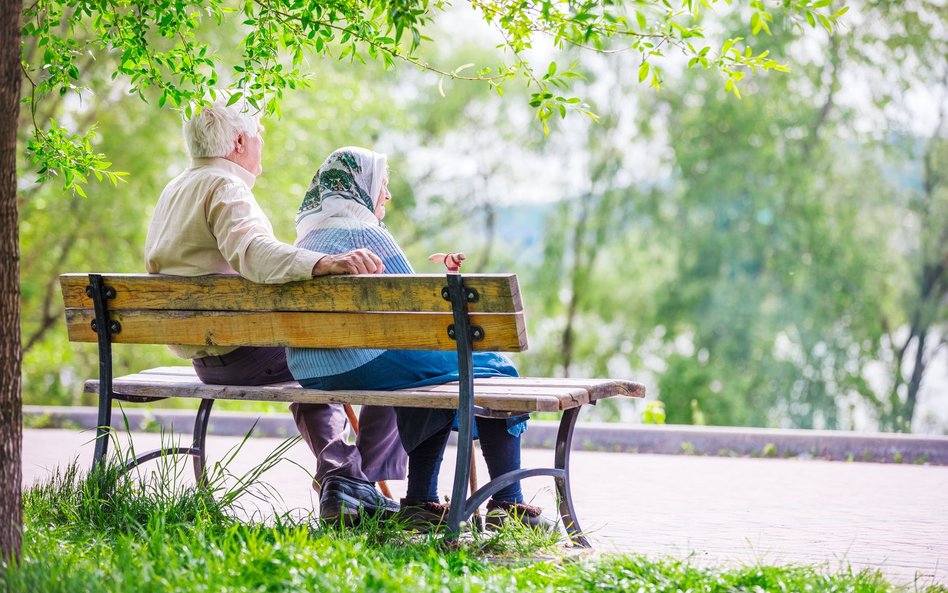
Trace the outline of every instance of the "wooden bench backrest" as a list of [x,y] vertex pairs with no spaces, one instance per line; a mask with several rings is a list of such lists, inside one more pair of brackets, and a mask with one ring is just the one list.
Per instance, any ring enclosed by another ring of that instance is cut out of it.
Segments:
[[[448,326],[454,323],[450,302],[441,295],[447,284],[445,275],[401,275],[333,276],[279,285],[257,284],[236,276],[187,277],[140,274],[102,274],[106,288],[114,289],[116,295],[107,302],[110,318],[120,323],[120,331],[111,335],[114,343],[237,346],[282,346],[328,348],[366,348],[456,350],[457,344],[448,334]],[[469,303],[471,325],[483,329],[483,339],[474,342],[474,350],[499,351],[521,351],[527,348],[525,322],[516,274],[482,275],[463,275],[464,285],[477,291],[477,301]],[[97,342],[97,333],[91,328],[95,315],[92,298],[87,295],[88,274],[67,274],[60,276],[70,341]]]

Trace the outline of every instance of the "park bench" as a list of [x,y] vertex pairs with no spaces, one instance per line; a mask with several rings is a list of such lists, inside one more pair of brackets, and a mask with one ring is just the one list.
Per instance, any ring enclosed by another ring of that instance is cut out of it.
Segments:
[[[213,402],[218,399],[459,409],[458,455],[448,520],[449,533],[458,534],[461,524],[497,490],[516,480],[540,475],[553,477],[563,524],[575,545],[589,547],[576,518],[570,483],[569,458],[575,424],[582,406],[615,396],[643,397],[645,387],[635,382],[593,379],[507,378],[471,379],[472,351],[518,352],[527,349],[526,327],[517,278],[511,274],[448,275],[331,276],[279,285],[256,284],[237,276],[186,277],[137,274],[65,274],[60,277],[70,341],[98,343],[99,379],[85,382],[85,392],[99,395],[98,427],[93,464],[101,463],[107,451],[113,401],[144,403],[175,397],[200,399],[191,446],[145,452],[129,463],[126,470],[165,454],[191,455],[197,480],[204,476],[206,430]],[[157,368],[113,378],[112,343],[140,344],[456,350],[459,358],[460,382],[401,391],[323,391],[303,388],[295,382],[258,386],[225,386],[200,383],[190,366]],[[552,467],[516,470],[491,481],[467,496],[472,450],[473,416],[509,417],[533,412],[562,412]]]

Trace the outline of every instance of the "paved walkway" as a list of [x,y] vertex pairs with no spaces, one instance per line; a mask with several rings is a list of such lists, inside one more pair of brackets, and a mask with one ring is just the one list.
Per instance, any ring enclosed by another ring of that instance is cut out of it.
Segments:
[[[690,557],[695,564],[818,564],[833,572],[846,566],[879,568],[895,583],[948,583],[948,467],[770,459],[697,457],[614,453],[574,452],[571,463],[575,499],[582,524],[597,550],[643,553],[649,556]],[[24,484],[44,479],[51,469],[77,459],[83,467],[92,462],[91,432],[59,430],[24,430]],[[279,510],[311,511],[316,505],[305,470],[285,461],[263,478],[282,495],[283,501],[249,502],[248,512],[272,513],[271,502]],[[239,474],[261,462],[281,441],[261,438],[248,441],[231,470]],[[554,509],[550,479],[536,478],[524,482],[525,493],[544,508]],[[209,436],[211,460],[217,460],[241,441],[237,437]],[[304,444],[296,445],[286,457],[308,469],[314,463]],[[551,454],[541,450],[524,450],[524,466],[550,464]],[[158,434],[136,434],[136,448],[141,451],[159,446]],[[440,491],[447,494],[454,462],[452,449],[446,459]],[[405,491],[403,481],[392,484],[396,496]],[[486,477],[486,470],[481,464],[478,475]]]

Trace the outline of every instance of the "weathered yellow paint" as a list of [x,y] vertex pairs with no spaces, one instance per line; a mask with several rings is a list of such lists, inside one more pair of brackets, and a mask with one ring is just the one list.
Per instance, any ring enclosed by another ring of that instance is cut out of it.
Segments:
[[[235,276],[182,277],[133,274],[103,274],[106,285],[115,289],[117,297],[108,301],[110,317],[121,324],[121,330],[111,336],[114,343],[238,346],[269,346],[454,350],[457,346],[446,330],[453,321],[450,305],[440,294],[447,281],[443,275],[334,276],[280,285],[259,285]],[[443,408],[458,407],[458,383],[398,391],[322,391],[302,388],[296,382],[252,387],[201,384],[191,367],[159,367],[113,380],[114,393],[142,397],[173,397]],[[565,410],[605,398],[619,396],[644,397],[645,387],[639,383],[598,379],[515,378],[475,379],[475,405],[498,415]],[[485,339],[473,343],[476,351],[521,351],[527,348],[526,328],[516,275],[500,275],[464,275],[464,284],[479,291],[479,300],[469,305],[471,325],[483,328]],[[88,274],[68,274],[61,277],[70,341],[97,342],[90,323],[95,317],[91,299],[85,294]],[[98,381],[86,381],[86,393],[97,393]]]
[[[373,311],[432,312],[451,312],[450,303],[442,298],[441,289],[447,285],[445,275],[392,275],[330,276],[278,285],[257,284],[237,276],[213,276],[191,277],[139,274],[103,274],[105,285],[115,289],[116,297],[108,302],[109,309],[152,309],[242,311],[316,311],[339,312]],[[488,275],[464,275],[465,286],[476,289],[479,294],[478,302],[468,304],[470,312],[521,312],[522,304],[516,274]],[[88,274],[67,274],[59,276],[66,308],[90,308],[94,305],[85,291],[89,283]]]
[[[170,311],[148,310],[119,310],[109,316],[121,324],[121,332],[112,335],[112,342],[121,343],[232,346],[281,346],[327,348],[365,348],[454,350],[457,344],[448,336],[447,327],[454,322],[451,313],[337,313]],[[527,348],[525,324],[522,313],[505,314],[472,314],[470,324],[484,328],[484,340],[473,343],[476,350],[499,351],[521,351]],[[97,338],[90,325],[95,316],[92,309],[67,309],[66,314],[69,340],[80,342],[95,342]]]

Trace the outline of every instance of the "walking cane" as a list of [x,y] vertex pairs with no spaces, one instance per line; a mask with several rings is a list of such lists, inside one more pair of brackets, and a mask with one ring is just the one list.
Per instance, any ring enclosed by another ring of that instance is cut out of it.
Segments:
[[[354,433],[357,435],[359,434],[359,423],[357,418],[351,405],[347,403],[343,404],[344,409]],[[386,481],[380,480],[378,483],[379,488],[384,496],[391,499],[392,495]]]
[[[429,256],[429,261],[435,262],[440,261],[445,265],[449,273],[459,273],[460,268],[465,256],[463,253],[436,253]],[[472,454],[469,484],[470,494],[473,494],[478,488],[477,470],[475,456]],[[475,508],[473,516],[474,520],[474,524],[478,530],[482,530],[483,524],[479,508]]]

